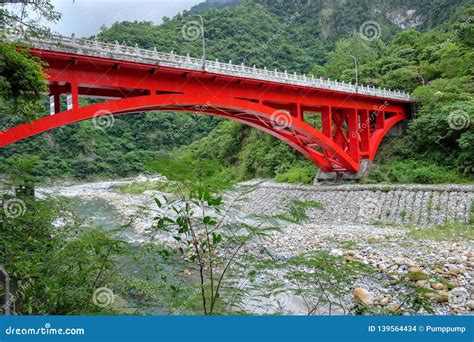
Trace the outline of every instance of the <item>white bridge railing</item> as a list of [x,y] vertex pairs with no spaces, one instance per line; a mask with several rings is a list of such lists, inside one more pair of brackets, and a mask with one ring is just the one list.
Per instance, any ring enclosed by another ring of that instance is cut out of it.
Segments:
[[304,75],[292,74],[264,68],[249,67],[242,64],[223,63],[218,61],[205,60],[191,57],[189,55],[183,56],[172,53],[164,53],[153,50],[142,49],[137,46],[131,47],[117,43],[113,44],[79,38],[53,35],[46,37],[25,37],[16,32],[10,31],[6,33],[5,39],[10,42],[19,41],[30,45],[38,49],[71,53],[90,56],[122,60],[169,67],[200,71],[204,70],[212,73],[290,84],[358,94],[405,101],[410,101],[414,100],[408,93],[361,85],[357,86],[353,84],[311,77]]

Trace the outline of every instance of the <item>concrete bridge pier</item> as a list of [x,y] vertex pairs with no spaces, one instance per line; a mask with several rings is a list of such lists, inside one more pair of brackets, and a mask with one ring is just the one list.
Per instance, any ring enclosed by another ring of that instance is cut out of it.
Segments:
[[345,171],[343,172],[324,172],[319,169],[313,184],[317,184],[319,182],[333,182],[343,180],[359,180],[367,177],[371,169],[372,161],[368,159],[362,159],[360,162],[360,167],[358,173],[353,173]]

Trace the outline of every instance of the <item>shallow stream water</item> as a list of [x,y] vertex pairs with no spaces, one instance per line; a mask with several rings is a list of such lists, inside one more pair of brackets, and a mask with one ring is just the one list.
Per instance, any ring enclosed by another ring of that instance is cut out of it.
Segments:
[[[71,206],[78,216],[83,220],[92,228],[96,228],[107,232],[116,238],[121,240],[127,242],[127,249],[128,253],[116,260],[116,266],[122,277],[132,277],[140,281],[145,281],[157,286],[162,285],[160,274],[179,274],[184,270],[184,265],[178,260],[173,260],[173,262],[165,262],[161,257],[144,252],[141,242],[145,239],[143,236],[134,232],[131,228],[126,226],[126,222],[121,217],[117,210],[104,199],[94,198],[72,197],[70,201]],[[129,295],[119,299],[115,304],[123,312],[128,314],[149,315],[158,315],[169,314],[170,310],[165,303],[158,300],[149,301],[144,299],[139,296]],[[179,277],[179,281],[190,283],[184,285],[193,285],[194,280],[191,278],[185,278]]]

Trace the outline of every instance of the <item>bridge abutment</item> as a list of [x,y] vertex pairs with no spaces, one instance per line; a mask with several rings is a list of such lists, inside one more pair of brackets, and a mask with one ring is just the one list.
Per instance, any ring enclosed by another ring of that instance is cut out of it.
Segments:
[[372,161],[368,159],[362,159],[360,162],[360,166],[357,173],[345,172],[326,172],[319,170],[314,181],[315,185],[319,182],[327,182],[343,180],[359,180],[364,178],[368,176],[370,169],[372,165]]

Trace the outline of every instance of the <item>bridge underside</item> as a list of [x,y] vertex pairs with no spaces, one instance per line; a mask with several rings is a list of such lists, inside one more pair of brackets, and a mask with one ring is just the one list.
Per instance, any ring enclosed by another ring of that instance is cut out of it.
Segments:
[[[358,172],[361,159],[373,159],[380,143],[390,128],[407,117],[408,104],[398,101],[265,81],[180,69],[47,51],[31,50],[32,54],[40,57],[49,64],[45,70],[48,76],[52,115],[0,132],[0,148],[52,129],[75,122],[103,116],[152,111],[182,111],[212,115],[237,121],[264,131],[285,142],[300,152],[325,172],[338,171]],[[105,98],[104,102],[83,106],[79,106],[79,97]],[[60,96],[68,96],[68,108],[61,108]]]

